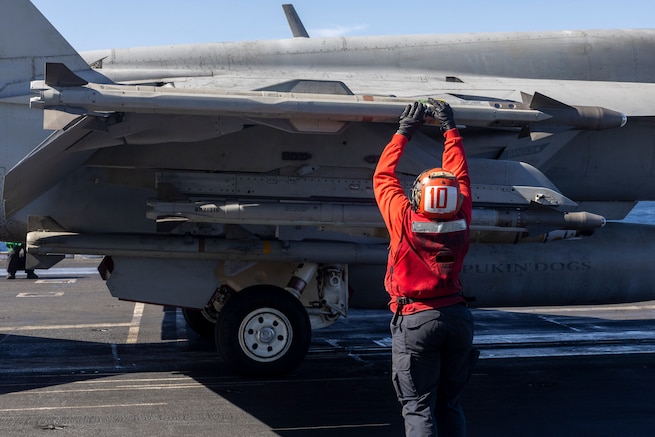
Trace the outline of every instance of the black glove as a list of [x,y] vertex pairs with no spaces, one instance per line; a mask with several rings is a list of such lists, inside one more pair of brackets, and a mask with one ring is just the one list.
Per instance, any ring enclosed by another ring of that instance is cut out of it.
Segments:
[[433,107],[431,111],[434,118],[439,121],[441,128],[443,133],[451,129],[456,128],[453,111],[449,104],[444,101],[440,100],[436,100],[430,97],[428,100]]
[[424,104],[419,102],[414,102],[413,105],[407,105],[399,120],[399,127],[396,133],[403,135],[410,140],[412,136],[424,122],[424,119],[426,108]]

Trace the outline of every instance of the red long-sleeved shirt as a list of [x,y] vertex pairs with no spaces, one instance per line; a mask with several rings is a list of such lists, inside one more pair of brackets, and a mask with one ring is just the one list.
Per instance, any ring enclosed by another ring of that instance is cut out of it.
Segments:
[[[390,236],[389,262],[384,285],[391,296],[390,309],[395,312],[397,306],[394,298],[403,296],[423,299],[403,306],[402,314],[409,314],[420,311],[454,304],[463,301],[459,279],[464,257],[468,249],[468,229],[471,220],[472,202],[468,166],[462,140],[457,129],[451,129],[444,134],[445,141],[441,167],[455,175],[460,185],[460,191],[463,197],[461,209],[453,220],[464,220],[466,224],[466,234],[458,233],[416,237],[412,236],[411,225],[413,221],[426,221],[427,219],[412,211],[410,203],[396,174],[396,168],[408,140],[405,136],[396,134],[385,148],[376,168],[373,180],[375,197]],[[437,246],[448,249],[450,243],[455,260],[442,269],[443,264],[433,260],[438,251]],[[426,238],[431,240],[425,245],[412,246],[412,238]],[[426,258],[411,266],[407,266],[407,260],[418,255]],[[402,242],[410,249],[402,248],[406,253],[397,253]]]

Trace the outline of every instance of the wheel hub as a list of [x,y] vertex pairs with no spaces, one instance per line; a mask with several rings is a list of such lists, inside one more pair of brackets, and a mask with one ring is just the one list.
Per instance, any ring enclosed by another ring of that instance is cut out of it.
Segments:
[[271,327],[265,327],[261,329],[258,334],[258,338],[261,343],[270,343],[274,340],[275,336],[275,331],[276,330]]
[[257,361],[263,362],[272,361],[282,355],[289,349],[292,339],[292,332],[288,318],[278,310],[271,308],[260,308],[248,314],[242,321],[239,332],[239,340],[242,350],[251,358]]

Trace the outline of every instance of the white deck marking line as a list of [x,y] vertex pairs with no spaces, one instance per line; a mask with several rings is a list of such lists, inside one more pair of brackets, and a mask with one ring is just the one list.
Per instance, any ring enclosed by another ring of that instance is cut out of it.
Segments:
[[145,391],[149,390],[154,391],[190,389],[194,389],[198,388],[205,389],[206,387],[204,384],[197,382],[191,383],[166,384],[162,385],[126,385],[113,387],[93,388],[62,389],[44,390],[35,391],[34,394],[40,395],[49,394],[76,393],[112,392],[122,391],[124,392],[129,390],[136,391]]
[[[190,377],[165,377],[161,378],[145,378],[123,379],[118,380],[123,383],[129,383],[138,382],[142,383],[149,382],[157,382],[164,383],[162,382],[195,381]],[[116,384],[117,380],[113,379],[107,379],[105,380],[90,380],[74,381],[70,384],[84,385],[85,384],[89,385],[92,384],[96,385],[105,384]]]
[[548,317],[544,315],[539,315],[538,317],[548,322],[562,327],[568,329],[578,332],[580,332],[583,330],[568,325],[564,323],[559,322],[552,317]]
[[367,424],[355,424],[333,425],[316,426],[294,427],[290,427],[272,428],[273,431],[287,431],[320,430],[352,429],[361,428],[371,428],[388,427],[392,425],[389,423],[371,423]]
[[159,406],[168,405],[168,403],[160,402],[162,403],[146,403],[124,404],[116,404],[94,405],[68,406],[37,407],[20,408],[16,408],[0,409],[0,412],[9,412],[32,411],[45,411],[52,410],[75,409],[85,409],[108,408],[140,407]]
[[103,323],[99,324],[81,324],[59,325],[32,325],[12,327],[0,326],[0,332],[28,331],[35,331],[42,330],[46,331],[51,330],[80,329],[95,329],[119,327],[127,327],[133,325],[130,323]]
[[591,305],[587,306],[551,307],[497,307],[479,308],[485,310],[494,310],[507,312],[528,313],[542,313],[547,314],[560,313],[589,312],[616,311],[652,310],[655,310],[655,305],[649,303],[641,305],[637,303],[633,304],[613,305]]
[[16,297],[19,298],[32,298],[55,297],[60,297],[64,295],[63,291],[59,292],[22,292],[17,294]]
[[77,279],[40,279],[35,281],[36,284],[72,284],[76,283]]
[[137,342],[141,320],[143,315],[145,305],[144,303],[136,302],[134,308],[133,317],[130,326],[127,339],[125,344],[136,344]]

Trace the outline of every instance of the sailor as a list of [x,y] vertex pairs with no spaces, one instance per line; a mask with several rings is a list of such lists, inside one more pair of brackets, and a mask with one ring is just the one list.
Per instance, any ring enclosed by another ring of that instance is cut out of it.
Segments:
[[25,252],[24,245],[20,243],[7,242],[6,245],[8,249],[7,258],[7,279],[15,279],[15,275],[18,270],[25,270],[28,279],[38,279],[38,276],[35,274],[33,269],[25,269]]
[[[389,306],[394,315],[390,326],[392,335],[392,382],[402,409],[407,436],[458,436],[466,435],[466,423],[460,400],[460,395],[472,371],[479,352],[472,348],[473,319],[463,296],[459,276],[469,245],[469,228],[472,211],[471,188],[467,161],[462,139],[455,124],[452,108],[446,102],[429,99],[429,106],[419,102],[407,106],[400,117],[399,128],[383,151],[374,174],[375,198],[390,235],[390,242],[385,287],[391,298]],[[414,183],[409,196],[405,195],[402,185],[396,174],[396,168],[406,145],[425,120],[426,115],[433,116],[439,123],[445,140],[441,168],[432,168],[421,173]]]

